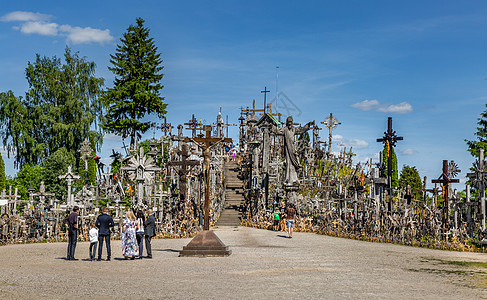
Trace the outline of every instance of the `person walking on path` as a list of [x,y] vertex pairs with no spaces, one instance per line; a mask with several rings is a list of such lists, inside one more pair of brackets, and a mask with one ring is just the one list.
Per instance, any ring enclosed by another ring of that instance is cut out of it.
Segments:
[[286,211],[286,207],[284,202],[281,202],[280,213],[280,230],[282,231],[286,231],[286,220],[285,215]]
[[135,256],[138,256],[139,252],[136,237],[136,231],[139,227],[136,221],[136,218],[133,212],[130,209],[127,213],[125,218],[123,222],[122,235],[122,254],[126,260],[130,257],[135,260]]
[[98,230],[95,226],[95,223],[91,223],[91,229],[89,230],[90,246],[89,250],[90,252],[90,260],[93,261],[95,260],[97,244],[98,244]]
[[290,204],[286,211],[287,223],[289,238],[292,238],[293,230],[295,222],[295,217],[296,211],[293,204]]
[[105,240],[107,251],[107,261],[110,261],[111,254],[110,239],[110,227],[114,227],[114,223],[112,217],[108,213],[108,208],[103,206],[102,210],[102,214],[98,216],[95,225],[99,230],[98,243],[99,241],[98,248],[98,257],[97,261],[101,261],[102,252],[103,240]]
[[68,226],[68,241],[67,256],[66,260],[78,260],[74,258],[75,251],[78,235],[78,214],[79,208],[78,206],[74,206],[72,212],[64,219],[63,223],[67,226]]
[[273,220],[274,224],[273,222],[274,231],[278,231],[279,227],[280,213],[279,209],[280,208],[276,207],[274,212],[273,215]]
[[139,259],[142,259],[143,249],[143,243],[145,232],[144,233],[145,223],[145,218],[144,213],[140,210],[138,210],[136,215],[137,219],[138,228],[136,234],[137,243],[139,251]]
[[155,235],[155,217],[154,217],[152,209],[149,209],[147,213],[148,213],[148,215],[145,226],[145,242],[146,246],[147,258],[152,258],[151,244],[151,240]]

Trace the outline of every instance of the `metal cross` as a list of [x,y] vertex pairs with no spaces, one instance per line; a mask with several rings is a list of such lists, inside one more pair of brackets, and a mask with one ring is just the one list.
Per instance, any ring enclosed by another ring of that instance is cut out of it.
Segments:
[[457,183],[460,181],[457,179],[452,179],[449,175],[449,167],[448,160],[443,160],[443,164],[442,173],[438,179],[436,179],[432,180],[432,183],[440,183],[443,189],[443,198],[444,202],[443,209],[443,218],[445,227],[446,229],[448,225],[449,215],[448,209],[449,191],[449,185],[452,183]]
[[[165,116],[164,119],[164,123],[161,123],[161,126],[156,127],[164,132],[164,136],[167,136],[168,131],[170,136],[171,134],[171,133],[173,126],[172,127],[171,123],[167,123],[166,118]],[[194,115],[193,116],[194,118]]]
[[197,126],[200,125],[194,115],[193,113],[192,117],[193,118],[186,123],[184,123],[184,125],[188,125],[188,129],[187,127],[186,129],[192,130],[192,136],[193,138],[196,137],[196,130],[198,129]]
[[180,186],[179,190],[180,198],[181,202],[184,202],[186,198],[186,178],[192,166],[198,165],[201,163],[198,161],[187,160],[191,156],[188,152],[188,147],[187,143],[182,145],[182,150],[178,151],[181,157],[181,161],[169,161],[168,164],[170,166],[178,166],[179,168],[178,172],[180,181]]
[[263,92],[262,90],[261,93],[264,93],[264,112],[265,114],[266,106],[266,94],[271,91],[266,90],[266,86]]
[[384,132],[384,137],[377,139],[377,142],[382,142],[387,145],[388,157],[387,165],[388,177],[389,204],[388,207],[390,213],[392,210],[392,157],[392,153],[391,149],[395,146],[396,142],[403,139],[403,137],[398,137],[395,132],[392,128],[392,117],[388,117],[388,127],[387,132]]
[[337,119],[333,117],[332,113],[330,113],[330,116],[323,121],[321,123],[325,125],[329,130],[329,134],[328,151],[328,155],[331,155],[332,137],[332,130],[342,123],[337,121]]

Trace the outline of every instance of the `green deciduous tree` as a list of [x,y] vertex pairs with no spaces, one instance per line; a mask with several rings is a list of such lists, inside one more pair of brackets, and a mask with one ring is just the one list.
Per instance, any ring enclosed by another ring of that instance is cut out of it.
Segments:
[[113,66],[108,68],[115,74],[114,87],[107,90],[103,97],[108,110],[103,126],[107,131],[123,137],[130,137],[132,149],[137,139],[150,128],[151,122],[140,121],[148,114],[154,114],[161,118],[166,113],[165,109],[167,105],[163,103],[164,98],[160,96],[160,90],[164,87],[160,82],[163,76],[162,71],[162,61],[152,38],[149,37],[149,29],[144,26],[143,18],[136,18],[136,25],[130,25],[121,39],[121,44],[117,45],[116,53],[111,56],[110,62]]
[[98,97],[101,93],[104,79],[94,77],[95,63],[88,61],[84,58],[79,57],[78,53],[73,53],[67,46],[64,56],[64,63],[58,58],[41,57],[38,53],[35,62],[29,63],[26,69],[26,76],[29,86],[25,99],[15,97],[11,91],[0,94],[0,122],[0,134],[10,153],[15,153],[15,163],[17,167],[26,164],[39,164],[61,147],[65,148],[69,151],[76,151],[83,140],[87,137],[101,147],[102,139],[101,132],[92,130],[92,126],[97,124],[103,113],[102,103]]
[[40,165],[24,164],[20,169],[15,178],[10,182],[14,188],[18,188],[19,195],[20,195],[22,200],[29,200],[29,195],[27,190],[29,187],[33,187],[38,190],[38,186],[39,187],[43,177],[43,169]]
[[68,170],[68,165],[74,167],[76,163],[76,160],[73,153],[68,151],[63,147],[56,151],[44,161],[43,168],[43,176],[45,183],[47,192],[55,193],[57,199],[61,199],[66,198],[67,192],[67,181],[63,179],[59,179],[58,176],[66,174]]
[[418,171],[415,166],[411,167],[406,165],[404,165],[401,171],[400,177],[399,180],[399,187],[405,189],[406,189],[408,184],[411,186],[411,190],[413,195],[415,199],[422,199],[422,192],[420,191],[423,187],[423,182],[422,184],[421,178]]

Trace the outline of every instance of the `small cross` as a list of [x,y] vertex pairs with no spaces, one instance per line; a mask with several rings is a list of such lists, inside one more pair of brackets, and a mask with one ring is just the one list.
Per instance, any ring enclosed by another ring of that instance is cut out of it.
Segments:
[[261,93],[264,93],[264,112],[265,114],[266,106],[266,94],[271,91],[266,90],[266,86],[263,92],[262,90]]

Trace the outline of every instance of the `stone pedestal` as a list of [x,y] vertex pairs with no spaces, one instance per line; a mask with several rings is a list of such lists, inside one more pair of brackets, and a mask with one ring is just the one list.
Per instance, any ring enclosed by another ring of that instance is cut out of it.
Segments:
[[188,244],[187,246],[184,246],[182,251],[180,251],[179,256],[228,256],[232,253],[228,248],[216,235],[213,231],[207,230],[203,230],[196,235]]

